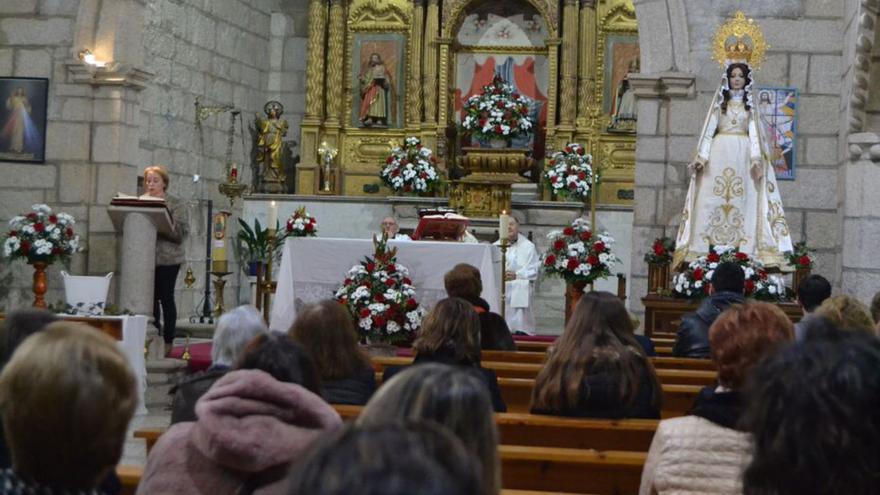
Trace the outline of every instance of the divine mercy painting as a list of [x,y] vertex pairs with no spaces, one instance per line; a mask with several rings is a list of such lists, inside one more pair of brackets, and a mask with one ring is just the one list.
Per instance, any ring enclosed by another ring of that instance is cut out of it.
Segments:
[[45,161],[46,113],[47,105],[48,78],[0,78],[0,161],[11,161],[41,163]]

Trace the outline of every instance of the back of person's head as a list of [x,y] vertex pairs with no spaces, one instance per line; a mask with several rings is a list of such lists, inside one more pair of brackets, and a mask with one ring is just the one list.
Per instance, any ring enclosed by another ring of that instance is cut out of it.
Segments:
[[740,294],[744,293],[745,281],[745,277],[744,272],[741,266],[732,262],[724,262],[719,264],[715,269],[711,279],[711,286],[715,292],[732,292]]
[[271,332],[260,335],[251,341],[242,352],[234,367],[236,369],[252,369],[264,371],[279,381],[298,384],[318,395],[322,394],[320,377],[314,362],[300,345],[294,342],[285,334]]
[[479,363],[480,359],[480,320],[472,304],[460,298],[450,297],[439,301],[423,320],[418,336],[413,345],[413,349],[418,353],[432,354],[443,351],[450,351],[458,362]]
[[222,315],[219,319],[214,333],[211,352],[213,365],[231,367],[246,345],[259,335],[266,334],[268,330],[259,311],[255,307],[248,305],[242,305]]
[[359,344],[359,338],[350,314],[343,305],[336,301],[327,299],[315,304],[309,305],[302,309],[288,332],[292,339],[303,347],[315,362],[322,380],[336,380],[349,377],[359,369],[370,366],[369,360]]
[[537,376],[532,398],[532,408],[545,409],[563,409],[566,405],[573,406],[579,399],[581,383],[588,370],[595,366],[606,369],[620,377],[620,397],[624,403],[630,403],[637,394],[643,367],[648,367],[653,383],[655,404],[659,405],[661,398],[660,386],[653,368],[635,337],[632,320],[621,300],[613,294],[602,291],[594,291],[583,294],[547,362]]
[[814,312],[815,315],[828,319],[832,324],[841,329],[847,331],[858,331],[874,335],[876,335],[875,323],[867,307],[856,298],[848,295],[842,295],[829,296]]
[[116,465],[122,453],[127,428],[138,401],[136,382],[131,369],[115,341],[84,324],[62,321],[53,323],[25,340],[0,375],[0,412],[15,471],[21,477],[74,492],[91,490],[108,471]]
[[312,451],[291,473],[291,495],[346,495],[356,493],[360,495],[472,495],[480,493],[479,463],[447,429],[429,421],[390,421],[383,424],[364,426],[349,425]]
[[750,377],[745,388],[746,410],[742,423],[754,437],[754,455],[744,474],[744,494],[749,495],[798,495],[803,494],[858,495],[876,494],[880,481],[880,415],[880,341],[875,337],[857,333],[846,333],[834,340],[815,339],[788,346],[771,355]]
[[460,297],[472,301],[480,296],[482,292],[482,283],[479,270],[475,266],[468,264],[462,263],[457,265],[451,270],[446,273],[444,277],[444,284],[448,297]]
[[783,311],[776,306],[768,303],[749,303],[742,305],[733,305],[719,316],[711,326],[709,332],[709,339],[712,358],[716,363],[720,385],[735,390],[739,389],[754,366],[767,354],[775,351],[780,345],[793,340],[793,324]]
[[873,318],[875,322],[880,323],[880,291],[878,291],[872,299],[870,307],[870,311]]
[[824,301],[831,296],[832,289],[829,281],[820,275],[812,274],[801,281],[797,289],[797,297],[798,301],[803,307],[806,312],[813,312]]
[[8,362],[14,352],[17,348],[26,338],[42,329],[49,324],[60,319],[48,311],[41,309],[33,309],[29,308],[10,312],[3,323],[2,348],[2,357],[0,357],[0,367],[4,363]]
[[446,427],[464,442],[465,447],[477,456],[483,467],[483,494],[497,494],[500,488],[500,470],[497,449],[498,437],[489,390],[476,371],[439,364],[425,364],[408,368],[397,374],[387,383],[383,385],[367,404],[356,422],[360,425],[377,425],[396,419],[429,419]]

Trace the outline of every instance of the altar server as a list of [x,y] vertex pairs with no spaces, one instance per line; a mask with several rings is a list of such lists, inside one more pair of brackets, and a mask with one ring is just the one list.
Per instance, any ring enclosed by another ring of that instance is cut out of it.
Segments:
[[[505,274],[506,286],[505,309],[505,317],[511,332],[520,332],[531,334],[535,332],[535,321],[532,312],[532,299],[533,283],[537,278],[540,266],[540,259],[534,244],[525,236],[519,233],[519,223],[512,215],[510,218],[509,241],[507,252]],[[500,246],[500,240],[493,243]]]

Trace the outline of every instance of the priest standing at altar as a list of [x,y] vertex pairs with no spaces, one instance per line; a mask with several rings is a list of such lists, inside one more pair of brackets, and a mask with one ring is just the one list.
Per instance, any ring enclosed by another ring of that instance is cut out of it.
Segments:
[[[525,236],[519,233],[519,223],[512,215],[510,219],[509,240],[506,258],[505,277],[506,283],[505,318],[512,333],[521,332],[531,334],[535,333],[535,321],[532,312],[532,296],[533,284],[537,277],[540,266],[540,260],[535,245]],[[493,243],[500,246],[500,240]]]

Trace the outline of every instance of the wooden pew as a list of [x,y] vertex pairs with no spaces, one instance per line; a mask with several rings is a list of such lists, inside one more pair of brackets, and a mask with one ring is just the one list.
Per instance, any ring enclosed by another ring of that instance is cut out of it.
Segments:
[[482,360],[499,362],[528,363],[540,364],[545,362],[547,354],[546,352],[511,351],[483,350],[481,353]]
[[647,452],[603,451],[508,445],[499,445],[499,452],[502,468],[502,484],[503,488],[552,491],[556,490],[577,493],[592,493],[613,495],[638,493],[641,475]]
[[146,453],[148,455],[160,437],[168,428],[157,427],[155,428],[143,428],[135,431],[132,435],[136,438],[144,438],[146,445]]
[[143,468],[139,466],[121,465],[116,466],[116,471],[121,483],[121,495],[135,495],[139,483],[143,475]]
[[516,341],[517,351],[538,352],[546,352],[546,350],[554,344],[554,342],[546,341]]
[[655,346],[655,351],[657,356],[666,357],[673,357],[673,346]]

